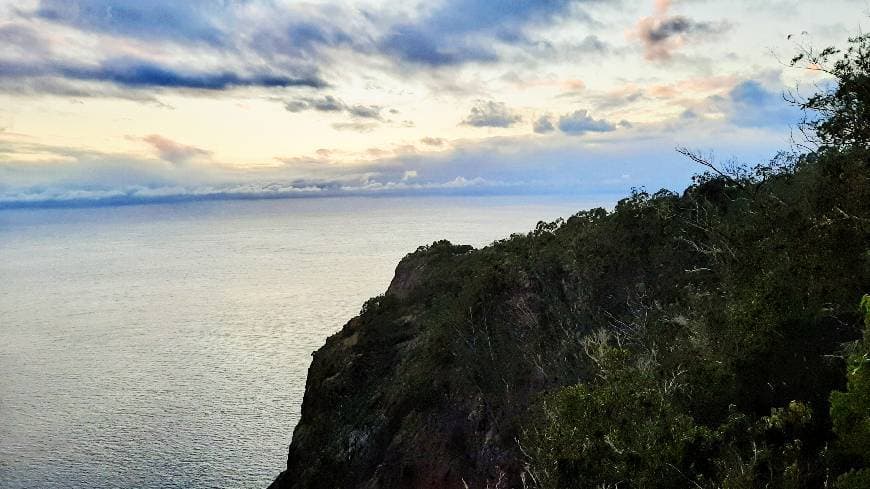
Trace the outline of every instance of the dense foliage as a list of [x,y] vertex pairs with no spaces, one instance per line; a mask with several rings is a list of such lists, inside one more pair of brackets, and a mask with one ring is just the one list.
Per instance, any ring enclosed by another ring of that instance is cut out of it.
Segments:
[[[870,333],[859,342],[861,320],[870,329],[870,296],[861,295],[870,288],[870,134],[868,130],[870,94],[870,36],[861,36],[844,52],[831,49],[795,57],[837,77],[837,85],[800,103],[813,112],[803,127],[814,135],[819,148],[803,155],[781,155],[767,166],[721,170],[696,155],[689,155],[712,168],[682,195],[634,193],[599,225],[623,228],[612,236],[629,233],[651,251],[645,254],[620,239],[615,245],[625,249],[625,258],[638,257],[657,265],[668,279],[631,293],[637,310],[617,318],[581,342],[596,370],[592,380],[562,389],[541,401],[544,423],[532,423],[525,440],[531,478],[539,487],[704,488],[870,488]],[[555,240],[577,225],[586,226],[589,219],[582,213],[554,231]]]

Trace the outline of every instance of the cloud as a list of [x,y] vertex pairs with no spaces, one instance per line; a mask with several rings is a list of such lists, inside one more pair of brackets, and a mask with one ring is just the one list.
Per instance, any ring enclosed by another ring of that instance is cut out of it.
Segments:
[[509,127],[521,121],[522,117],[510,109],[502,102],[478,100],[472,108],[469,115],[463,120],[463,124],[476,127],[495,127],[504,128]]
[[14,53],[22,57],[35,56],[44,56],[48,54],[49,50],[46,41],[33,29],[24,25],[10,23],[5,25],[0,26],[0,41],[4,46],[4,51],[7,56]]
[[[619,88],[603,93],[598,93],[585,96],[584,100],[591,102],[592,106],[599,110],[617,109],[627,107],[641,101],[649,100],[648,90],[634,85],[629,85],[624,87]],[[570,93],[564,95],[569,97],[575,94]]]
[[423,144],[430,146],[443,146],[446,142],[446,140],[442,138],[429,137],[425,137],[420,140]]
[[344,112],[354,117],[364,119],[370,119],[383,121],[382,113],[383,107],[375,105],[349,105],[337,98],[331,95],[327,95],[319,98],[302,97],[286,102],[284,107],[291,112],[299,112],[307,110],[313,110],[323,112]]
[[[207,157],[202,150],[162,138],[151,138],[156,152],[161,146],[165,157],[209,164],[166,164],[159,160],[126,154],[93,153],[72,148],[41,145],[4,132],[0,133],[0,207],[103,205],[191,200],[281,198],[328,195],[417,194],[440,193],[469,195],[522,193],[620,197],[633,186],[682,188],[697,169],[670,149],[687,143],[748,161],[764,160],[784,141],[781,133],[736,127],[714,118],[679,127],[638,125],[628,131],[615,131],[593,141],[559,134],[546,138],[531,136],[495,137],[478,140],[454,140],[442,151],[416,151],[411,148],[399,148],[380,158],[355,159],[340,152],[322,152],[310,158],[282,158],[283,164],[245,170]],[[35,154],[44,155],[38,165],[19,157]]]
[[304,111],[309,109],[310,107],[308,103],[300,100],[293,100],[285,102],[285,108],[287,111],[295,113]]
[[368,40],[361,34],[353,34],[345,31],[343,26],[359,24],[360,19],[351,17],[355,12],[349,12],[327,5],[317,9],[310,5],[303,4],[296,6],[282,6],[267,14],[248,20],[256,25],[246,41],[239,41],[246,49],[274,63],[285,63],[289,60],[304,60],[317,65],[325,64],[329,59],[324,50],[342,47],[348,47],[361,53],[369,51]]
[[387,181],[359,179],[349,181],[300,181],[285,183],[265,183],[229,184],[210,186],[164,186],[154,187],[132,186],[115,189],[75,190],[59,188],[39,189],[16,193],[0,193],[0,209],[31,208],[59,208],[130,205],[195,201],[281,199],[326,196],[397,195],[441,194],[456,195],[523,193],[521,185],[498,181],[489,181],[479,177],[470,179],[461,177],[441,182],[414,182],[414,172],[407,172],[402,179]]
[[603,54],[607,53],[611,50],[611,46],[606,42],[602,40],[596,35],[588,35],[579,43],[573,45],[573,50],[582,53],[590,53]]
[[[779,72],[758,73],[754,79],[732,79],[728,85],[724,85],[726,79],[717,80],[709,79],[710,83],[704,83],[700,79],[689,84],[700,88],[693,93],[697,95],[714,92],[696,99],[684,98],[676,100],[676,107],[681,109],[675,121],[693,124],[715,122],[724,123],[736,128],[777,130],[785,132],[791,124],[797,124],[804,115],[800,109],[784,100]],[[687,85],[682,82],[676,85]]]
[[259,87],[273,89],[292,87],[325,88],[329,84],[320,76],[321,67],[332,63],[320,50],[352,40],[339,27],[342,15],[321,23],[327,12],[341,10],[330,6],[292,6],[255,2],[218,2],[209,0],[128,2],[123,0],[39,0],[34,6],[15,9],[5,25],[0,26],[0,39],[10,48],[0,60],[0,90],[39,94],[42,86],[55,96],[77,91],[86,96],[114,96],[115,92],[91,85],[69,86],[77,82],[108,85],[132,89],[149,88],[213,91],[217,92],[240,87]]
[[722,95],[734,87],[739,80],[735,75],[728,75],[690,77],[682,79],[675,79],[666,83],[644,84],[630,83],[613,87],[606,91],[595,91],[584,93],[581,97],[571,93],[564,93],[559,97],[568,97],[589,104],[594,111],[605,112],[631,110],[632,106],[636,107],[654,103],[661,103],[667,106],[677,106],[683,109],[714,94]]
[[632,35],[640,40],[644,49],[645,57],[650,60],[663,61],[671,59],[673,52],[684,46],[691,40],[702,41],[723,33],[732,27],[728,22],[714,22],[696,21],[684,16],[669,14],[670,0],[656,0],[656,13],[651,16],[642,18],[636,25]]
[[435,67],[454,65],[475,61],[480,62],[492,62],[497,60],[497,56],[491,49],[481,46],[454,41],[445,41],[441,34],[432,33],[413,25],[400,25],[392,28],[390,34],[381,42],[379,47],[388,55],[396,56],[405,61]]
[[446,0],[419,18],[395,24],[379,42],[378,46],[385,54],[398,57],[404,61],[431,67],[440,67],[472,62],[493,62],[499,60],[499,56],[493,47],[494,43],[511,44],[531,44],[524,31],[525,26],[550,22],[557,15],[567,12],[575,2],[570,0],[554,1],[474,0]]
[[785,102],[781,93],[769,90],[756,80],[747,80],[738,84],[724,97],[713,98],[714,104],[721,106],[731,122],[740,127],[785,127],[800,120],[801,113],[799,109]]
[[381,120],[381,112],[382,108],[378,106],[372,105],[368,106],[362,105],[355,105],[347,108],[347,111],[352,115],[356,117]]
[[377,124],[372,122],[363,122],[358,121],[354,122],[347,122],[333,123],[332,127],[337,130],[349,131],[362,132],[370,132],[377,127]]
[[186,145],[179,143],[157,134],[151,134],[140,139],[152,146],[157,152],[161,159],[172,163],[178,165],[184,164],[196,158],[211,158],[212,152],[193,146]]
[[195,41],[218,45],[223,43],[224,38],[219,19],[222,14],[226,14],[230,5],[225,2],[217,2],[206,0],[188,0],[181,2],[173,0],[150,0],[146,2],[131,2],[123,0],[41,0],[33,14],[39,18],[76,27],[82,29],[145,39],[174,39],[180,41]]
[[[491,188],[511,187],[518,188],[520,184],[486,180],[478,176],[453,175],[448,178],[432,177],[420,180],[418,172],[391,161],[384,163],[357,162],[351,166],[325,164],[323,159],[311,160],[287,159],[285,165],[251,172],[217,164],[167,167],[154,160],[145,160],[127,155],[78,152],[67,148],[31,146],[26,144],[13,149],[19,152],[33,150],[60,155],[57,159],[44,161],[39,165],[0,158],[0,208],[102,206],[197,200],[262,199],[334,195],[449,193],[476,193]],[[148,136],[149,140],[170,157],[200,154],[200,150],[176,143],[159,136]],[[0,153],[9,156],[5,142],[0,141]]]
[[[589,34],[579,40],[573,36],[567,39],[551,39],[542,35],[538,38],[529,39],[527,43],[513,46],[521,49],[517,52],[512,50],[511,54],[518,56],[509,60],[513,63],[521,65],[528,68],[542,66],[546,66],[551,63],[577,63],[579,59],[586,62],[607,60],[612,63],[616,57],[628,53],[627,48],[620,46],[615,46],[595,34]],[[576,18],[572,19],[576,22]]]
[[345,104],[331,95],[328,95],[320,99],[310,99],[309,104],[315,110],[325,112],[335,112],[345,110]]
[[564,115],[559,118],[558,125],[559,129],[566,134],[575,135],[582,135],[591,132],[610,132],[616,129],[615,125],[603,119],[595,119],[589,115],[587,110],[577,110],[572,113]]
[[535,133],[542,134],[553,132],[555,128],[553,124],[552,117],[549,115],[543,115],[533,122],[533,130]]
[[273,88],[298,86],[321,88],[327,86],[324,81],[314,76],[298,77],[290,77],[278,74],[264,73],[245,75],[228,71],[210,72],[200,72],[182,69],[172,68],[148,61],[133,59],[110,59],[95,65],[59,62],[53,63],[0,61],[0,79],[10,79],[56,77],[71,80],[105,82],[129,88],[174,88],[208,90],[225,90],[229,88],[256,86]]
[[156,64],[142,61],[110,60],[96,68],[68,67],[60,72],[63,76],[76,79],[108,81],[121,85],[132,87],[153,87],[186,88],[210,90],[222,90],[233,87],[256,86],[272,88],[298,86],[321,88],[326,86],[325,82],[314,76],[292,77],[276,74],[264,73],[249,75],[243,75],[226,71],[213,73],[185,71],[169,68]]
[[160,101],[157,97],[155,91],[147,90],[132,90],[114,85],[108,85],[90,82],[80,82],[58,78],[4,78],[0,75],[0,93],[24,96],[36,96],[51,95],[76,98],[76,99],[98,97],[121,99],[150,104],[167,108],[171,106]]
[[344,111],[346,107],[344,103],[332,95],[328,95],[318,98],[305,97],[292,100],[285,103],[286,110],[293,112],[299,112],[307,110],[314,110],[324,112],[337,112]]
[[[22,16],[33,21],[58,24],[101,36],[113,36],[122,42],[129,39],[171,49],[170,43],[210,60],[220,59],[238,66],[269,66],[297,83],[259,83],[252,81],[249,85],[270,87],[303,85],[321,87],[326,83],[317,75],[335,62],[335,50],[345,48],[358,55],[390,58],[389,70],[406,70],[405,63],[433,67],[458,65],[468,62],[493,62],[500,59],[495,45],[532,45],[525,31],[527,27],[545,24],[572,10],[576,0],[529,2],[516,2],[512,0],[444,0],[429,8],[402,11],[391,7],[370,7],[363,9],[338,3],[219,2],[208,0],[131,2],[123,0],[39,0],[35,8],[21,10]],[[248,85],[240,80],[218,83],[200,83],[210,87]],[[190,80],[157,85],[190,87]],[[110,51],[113,44],[100,51]]]
[[[567,18],[583,21],[587,18],[578,6],[597,0],[550,0],[531,2],[508,0],[443,0],[423,8],[398,9],[393,6],[357,6],[336,2],[305,3],[214,1],[210,0],[129,2],[124,0],[33,0],[32,6],[15,9],[17,32],[0,33],[0,39],[9,38],[36,47],[24,25],[38,26],[53,50],[37,56],[21,52],[17,59],[4,59],[0,78],[39,81],[52,77],[56,88],[63,81],[95,82],[130,88],[194,89],[217,92],[238,87],[284,88],[289,87],[325,88],[329,79],[345,75],[336,65],[349,59],[369,58],[387,72],[414,73],[420,65],[431,67],[453,67],[470,62],[498,62],[512,46],[516,55],[548,45],[541,29]],[[594,35],[587,35],[574,47],[583,51],[602,51],[607,45]],[[376,106],[347,106],[347,112],[361,118],[381,119]],[[97,87],[75,87],[97,97],[111,92]],[[5,84],[18,93],[36,92],[20,85]],[[299,104],[289,103],[290,110],[302,110]],[[65,90],[52,90],[52,94],[63,94]],[[58,44],[59,32],[65,41]],[[49,86],[43,82],[33,86]]]

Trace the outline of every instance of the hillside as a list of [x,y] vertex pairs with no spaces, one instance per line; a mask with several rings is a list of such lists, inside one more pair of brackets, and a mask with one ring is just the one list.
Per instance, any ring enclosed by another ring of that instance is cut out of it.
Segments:
[[386,293],[367,302],[360,313],[313,355],[300,420],[290,446],[287,468],[273,484],[273,488],[429,488],[452,487],[631,488],[870,487],[870,343],[861,339],[870,308],[870,268],[870,152],[868,124],[870,37],[853,38],[851,51],[807,53],[794,62],[826,67],[838,79],[838,87],[798,103],[805,109],[821,116],[801,125],[813,137],[814,150],[781,154],[771,162],[754,167],[722,167],[694,153],[687,153],[709,169],[682,193],[636,191],[611,210],[591,209],[477,250],[441,241],[415,251],[402,260]]

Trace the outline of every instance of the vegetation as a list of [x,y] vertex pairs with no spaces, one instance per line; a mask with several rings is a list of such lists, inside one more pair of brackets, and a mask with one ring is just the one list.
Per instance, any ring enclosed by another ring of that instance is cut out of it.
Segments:
[[870,487],[870,296],[864,295],[860,307],[864,320],[865,328],[863,341],[854,346],[854,351],[848,356],[847,373],[847,392],[834,391],[831,395],[831,418],[835,435],[834,448],[838,462],[850,471],[841,474],[836,481],[835,486],[841,488],[851,488]]
[[[635,298],[642,307],[586,337],[582,345],[597,371],[593,380],[561,389],[542,400],[543,423],[537,423],[526,436],[530,473],[538,487],[707,488],[870,488],[870,306],[870,296],[862,295],[870,284],[870,164],[868,160],[870,108],[870,35],[853,38],[849,50],[806,51],[792,60],[835,75],[837,86],[798,103],[812,113],[801,126],[818,148],[801,155],[781,155],[768,165],[724,170],[688,151],[684,153],[709,167],[682,196],[638,192],[622,202],[606,221],[632,220],[633,232],[645,234],[645,243],[657,243],[649,236],[665,236],[670,252],[661,263],[675,283],[649,288]],[[863,342],[848,342],[857,336],[862,315],[865,329]]]
[[684,193],[636,191],[610,211],[591,209],[477,250],[439,241],[404,258],[387,293],[366,303],[361,313],[314,355],[299,425],[290,448],[288,467],[274,487],[389,487],[688,488],[870,488],[870,297],[870,120],[867,116],[870,97],[870,36],[853,38],[847,51],[806,52],[793,63],[827,71],[838,79],[836,86],[799,103],[809,114],[802,127],[816,147],[801,154],[784,153],[757,167],[720,166],[687,150],[683,152],[708,167]]

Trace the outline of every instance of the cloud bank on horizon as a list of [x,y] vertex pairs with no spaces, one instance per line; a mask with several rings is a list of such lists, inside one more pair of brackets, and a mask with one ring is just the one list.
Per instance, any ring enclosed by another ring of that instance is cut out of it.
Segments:
[[695,169],[671,150],[676,145],[715,150],[722,156],[758,160],[788,146],[790,128],[801,116],[782,100],[783,89],[810,90],[826,81],[817,73],[786,68],[780,61],[794,53],[790,33],[817,46],[842,43],[868,15],[866,0],[797,1],[619,0],[446,0],[396,3],[376,0],[294,2],[289,0],[210,1],[26,0],[0,3],[0,207],[136,202],[210,198],[244,198],[383,193],[547,193],[618,194],[633,186],[680,187]]

